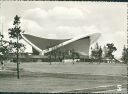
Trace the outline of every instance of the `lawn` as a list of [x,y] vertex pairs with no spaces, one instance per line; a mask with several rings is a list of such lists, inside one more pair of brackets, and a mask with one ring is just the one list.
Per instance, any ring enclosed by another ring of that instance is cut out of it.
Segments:
[[76,64],[68,63],[59,63],[55,62],[50,65],[46,62],[35,62],[37,63],[32,62],[30,63],[20,63],[20,67],[21,69],[20,73],[21,77],[19,80],[16,78],[16,73],[14,68],[16,68],[16,64],[12,63],[14,64],[10,63],[6,64],[6,68],[10,70],[3,71],[0,72],[0,91],[5,92],[49,92],[67,92],[76,90],[80,89],[81,90],[93,88],[101,86],[120,85],[128,83],[127,82],[126,73],[127,75],[127,69],[126,65],[122,64],[104,64],[106,63],[100,64],[90,64],[86,62],[74,63]]

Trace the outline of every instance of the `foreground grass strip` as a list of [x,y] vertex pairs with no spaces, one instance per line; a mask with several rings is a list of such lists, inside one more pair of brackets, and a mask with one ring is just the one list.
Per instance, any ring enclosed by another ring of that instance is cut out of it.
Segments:
[[[92,88],[81,89],[73,90],[65,92],[59,92],[62,93],[89,93],[98,92],[102,91],[113,90],[117,89],[117,85],[110,85],[106,86],[100,86]],[[127,88],[127,84],[122,84],[122,88]]]
[[[119,80],[117,81],[125,80],[128,78],[125,76],[117,76],[103,75],[93,75],[89,74],[91,75],[87,74],[73,74],[59,73],[48,73],[36,72],[32,72],[21,70],[21,72],[20,76],[23,77],[51,77],[56,78],[71,79],[84,79],[95,80],[99,79],[97,80],[113,80],[113,81],[117,79]],[[16,72],[17,71],[2,71],[1,73],[0,71],[0,75],[2,78],[9,77],[15,77],[17,75]]]

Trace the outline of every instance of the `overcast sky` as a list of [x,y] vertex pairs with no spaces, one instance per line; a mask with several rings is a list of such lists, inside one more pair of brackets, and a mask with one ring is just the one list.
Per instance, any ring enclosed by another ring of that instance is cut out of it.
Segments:
[[[7,40],[8,28],[12,26],[13,19],[15,15],[19,15],[21,18],[22,25],[22,29],[26,31],[24,32],[27,33],[38,36],[42,36],[45,38],[63,38],[63,39],[67,38],[71,38],[79,35],[96,32],[100,32],[101,33],[101,37],[99,38],[98,43],[103,46],[107,43],[114,43],[118,50],[114,53],[116,57],[122,56],[121,55],[121,53],[124,45],[126,45],[126,38],[127,38],[126,34],[127,26],[126,27],[127,8],[126,3],[98,2],[47,2],[37,2],[32,1],[32,2],[28,1],[24,2],[8,1],[6,1],[1,4],[0,15],[2,17],[3,27],[4,33]],[[27,50],[25,51],[31,51],[30,47],[31,46],[27,45]]]

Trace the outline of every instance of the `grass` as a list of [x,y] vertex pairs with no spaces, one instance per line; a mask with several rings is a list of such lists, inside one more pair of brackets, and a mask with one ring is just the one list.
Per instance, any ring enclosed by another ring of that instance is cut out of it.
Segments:
[[52,63],[54,64],[50,65],[46,62],[41,62],[39,63],[25,63],[20,65],[21,68],[23,68],[28,71],[35,72],[51,73],[61,73],[76,74],[87,74],[91,75],[89,74],[94,75],[113,75],[117,76],[117,75],[121,76],[122,75],[126,75],[127,73],[127,69],[125,64],[104,64],[106,63],[98,64],[90,64],[87,62],[82,62],[74,64],[70,63],[58,63],[54,62]]
[[20,66],[21,69],[20,72],[21,79],[18,80],[16,77],[16,73],[15,68],[16,68],[16,64],[9,64],[11,63],[6,64],[6,68],[10,70],[0,72],[0,91],[5,92],[44,92],[42,93],[49,92],[64,92],[73,91],[78,89],[93,88],[100,86],[113,85],[123,84],[127,83],[126,73],[127,75],[127,69],[126,65],[122,64],[90,64],[83,62],[77,63],[73,65],[74,64],[69,63],[59,64],[61,63],[54,62],[54,64],[50,65],[46,62],[40,62],[36,63],[21,63]]

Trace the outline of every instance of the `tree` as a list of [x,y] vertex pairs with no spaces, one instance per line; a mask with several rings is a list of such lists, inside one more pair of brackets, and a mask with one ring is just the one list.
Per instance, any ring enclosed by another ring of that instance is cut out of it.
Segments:
[[56,54],[52,51],[49,51],[49,48],[53,47],[53,45],[51,43],[45,48],[50,52],[44,54],[48,57],[48,61],[51,66],[51,62],[53,55],[54,54]]
[[98,51],[98,58],[101,63],[102,57],[102,51],[103,53],[101,46],[100,47]]
[[[20,24],[21,22],[20,21],[20,17],[17,15],[14,17],[13,28],[11,28],[7,29],[11,32],[9,32],[9,37],[11,40],[11,43],[13,50],[16,54],[17,70],[17,78],[19,79],[20,78],[19,75],[19,54],[20,52],[25,50],[25,45],[19,42],[22,38],[21,33],[25,32],[21,30]],[[12,41],[13,39],[14,41],[13,43]]]
[[5,41],[3,40],[4,36],[0,33],[0,61],[2,65],[2,69],[4,69],[4,61],[9,59],[10,55],[9,54],[9,44]]
[[91,47],[91,60],[93,61],[94,60],[98,60],[100,63],[102,59],[102,51],[103,53],[101,46],[97,45],[99,44],[97,42],[94,49]]
[[107,50],[105,56],[105,58],[107,58],[111,60],[112,63],[113,58],[115,61],[115,58],[113,54],[113,51],[114,53],[117,49],[114,45],[113,43],[108,43],[107,45],[106,43],[106,48]]
[[[74,60],[73,61],[76,59],[79,59],[80,57],[78,53],[74,51],[76,50],[72,49],[71,51],[70,58]],[[74,62],[73,63],[74,65]]]
[[124,63],[128,64],[128,48],[127,48],[124,46],[121,59]]
[[60,63],[61,61],[62,63],[63,55],[63,54],[61,50],[60,49],[59,47],[56,51],[56,55]]
[[106,54],[106,58],[107,57],[111,59],[115,58],[114,57],[113,52],[114,52],[118,49],[113,45],[115,44],[111,43],[106,45],[108,50]]
[[106,44],[103,48],[103,56],[101,57],[105,58],[108,51],[107,46],[106,48]]

